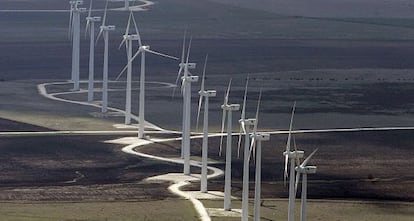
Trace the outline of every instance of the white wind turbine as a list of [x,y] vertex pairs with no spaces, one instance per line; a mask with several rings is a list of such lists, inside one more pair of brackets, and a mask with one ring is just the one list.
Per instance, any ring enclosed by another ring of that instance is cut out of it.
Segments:
[[[290,123],[289,132],[287,141],[286,150],[283,154],[285,157],[284,178],[285,184],[288,176],[290,179],[289,182],[289,195],[288,216],[288,221],[294,221],[294,214],[295,192],[295,161],[299,161],[300,158],[303,158],[305,152],[296,150],[291,152],[290,147],[291,143],[293,119],[296,105],[296,101],[293,106],[292,111]],[[288,162],[290,159],[290,174],[288,175]]]
[[[132,79],[132,62],[128,62],[132,59],[132,53],[133,41],[138,41],[140,46],[141,45],[141,41],[138,29],[133,14],[132,10],[129,16],[127,25],[125,33],[123,36],[123,39],[119,47],[120,48],[125,42],[127,57],[127,78],[126,93],[125,114],[125,124],[128,124],[127,125],[131,123],[131,101]],[[135,28],[135,34],[130,34],[129,32],[131,23],[131,19],[133,23]]]
[[182,73],[183,74],[182,79],[181,89],[183,97],[183,124],[182,128],[183,128],[181,148],[181,157],[184,158],[184,167],[183,171],[185,175],[190,175],[190,129],[191,123],[190,119],[191,111],[191,83],[198,81],[198,76],[193,76],[189,71],[189,69],[195,69],[197,63],[189,63],[189,58],[191,47],[192,38],[190,40],[187,53],[186,61],[184,61],[185,49],[185,33],[184,35],[181,62],[179,65],[179,69],[177,78],[176,85]]
[[316,149],[299,165],[295,168],[297,172],[296,178],[295,189],[296,191],[299,181],[301,173],[302,175],[302,182],[301,203],[301,221],[306,221],[306,211],[307,191],[307,174],[315,174],[317,170],[317,166],[307,166],[307,164],[315,153],[316,153],[318,149]]
[[201,174],[200,191],[203,193],[207,193],[207,169],[208,147],[208,121],[209,101],[209,97],[215,97],[216,95],[216,91],[214,90],[205,90],[205,77],[206,67],[208,56],[208,54],[205,59],[201,85],[201,88],[199,92],[200,97],[199,102],[197,118],[197,127],[198,129],[198,124],[203,98],[205,99],[204,107],[203,130],[202,156],[202,167]]
[[[221,157],[222,146],[224,127],[226,119],[227,119],[227,133],[226,150],[226,155],[225,176],[224,200],[224,210],[229,211],[231,210],[231,162],[232,152],[231,148],[232,134],[232,112],[241,109],[239,104],[228,104],[229,95],[231,84],[231,78],[230,80],[227,91],[224,98],[224,102],[221,107],[223,110],[222,126],[220,146],[219,154]],[[227,118],[226,117],[227,114]]]
[[86,30],[85,34],[87,34],[89,30],[90,38],[90,45],[89,62],[89,66],[88,87],[88,102],[92,102],[94,98],[94,55],[95,47],[94,49],[95,43],[94,45],[95,39],[95,22],[97,22],[101,21],[101,17],[95,17],[91,16],[92,4],[92,0],[90,0],[90,4],[89,8],[88,15],[86,18],[87,23],[86,26]]
[[83,4],[83,0],[74,0],[69,2],[70,4],[70,11],[69,32],[69,36],[72,41],[72,66],[71,79],[73,82],[73,90],[78,92],[79,88],[79,78],[80,74],[79,71],[80,49],[80,14],[87,10],[84,8],[78,8],[78,6]]
[[[117,78],[118,80],[127,68],[131,73],[132,69],[131,64],[140,53],[141,55],[141,66],[140,79],[139,102],[139,127],[138,138],[144,138],[145,118],[145,62],[145,58],[146,52],[164,57],[173,59],[178,61],[178,58],[158,52],[150,50],[150,46],[142,44],[138,29],[136,25],[135,20],[131,11],[130,17],[134,23],[136,30],[137,34],[130,37],[131,38],[129,42],[131,45],[126,47],[130,48],[128,49],[132,48],[132,40],[137,40],[139,44],[139,50],[135,53],[133,57],[128,60],[127,64],[118,76]],[[127,88],[127,93],[131,93],[131,88],[130,86],[128,90]],[[126,105],[131,105],[130,97]],[[124,39],[121,45],[127,40],[124,34]],[[131,81],[131,77],[129,77],[129,84]]]
[[108,51],[109,35],[109,31],[114,31],[116,26],[112,25],[106,25],[106,18],[107,12],[108,0],[106,2],[106,4],[104,14],[102,21],[102,25],[100,27],[100,31],[97,37],[96,44],[103,33],[104,43],[104,54],[103,73],[102,94],[102,107],[101,112],[106,114],[107,110],[108,90]]
[[244,134],[244,153],[243,158],[244,156],[243,167],[243,177],[242,200],[242,210],[241,221],[248,221],[248,212],[249,190],[249,157],[250,135],[250,129],[255,123],[256,119],[245,119],[245,113],[247,94],[248,85],[249,77],[246,81],[245,91],[242,110],[241,115],[241,119],[239,120],[240,126],[240,131],[238,145],[238,154],[241,146],[241,138]]
[[266,141],[270,140],[270,135],[265,133],[257,133],[258,119],[259,109],[261,98],[261,91],[260,91],[257,108],[256,113],[256,119],[254,123],[253,134],[252,132],[251,138],[252,138],[249,155],[249,159],[250,159],[250,155],[253,151],[256,155],[256,157],[255,161],[256,165],[255,176],[255,188],[254,209],[254,220],[256,221],[260,221],[260,212],[261,190],[261,145],[262,141]]

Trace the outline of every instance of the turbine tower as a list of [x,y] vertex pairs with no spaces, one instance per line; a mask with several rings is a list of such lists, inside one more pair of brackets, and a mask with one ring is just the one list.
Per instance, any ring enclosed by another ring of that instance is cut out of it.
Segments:
[[73,89],[74,91],[78,91],[80,87],[79,86],[79,79],[80,73],[79,75],[80,45],[80,15],[81,13],[86,11],[86,9],[84,8],[78,8],[78,6],[83,4],[83,0],[74,0],[69,2],[71,7],[70,8],[69,34],[70,39],[71,37],[72,43],[72,66],[71,79],[73,82]]
[[260,212],[261,190],[261,145],[262,141],[266,141],[270,140],[270,135],[265,133],[257,133],[258,121],[258,117],[261,98],[262,91],[260,89],[260,91],[257,108],[256,113],[256,120],[254,123],[253,133],[251,136],[252,139],[250,149],[249,155],[249,159],[250,159],[250,155],[252,152],[256,154],[256,158],[255,163],[256,161],[255,180],[255,187],[254,210],[254,220],[256,221],[260,221]]
[[295,190],[297,190],[298,183],[300,178],[301,173],[302,175],[302,182],[301,203],[301,221],[306,221],[306,211],[307,191],[307,174],[315,174],[317,170],[317,166],[307,166],[307,164],[312,157],[317,151],[319,149],[316,149],[298,166],[295,168],[297,172],[295,187]]
[[208,147],[208,121],[209,101],[209,97],[215,97],[216,95],[216,91],[214,90],[205,90],[205,74],[208,55],[206,55],[204,66],[202,78],[201,88],[199,92],[200,97],[199,101],[197,119],[197,127],[198,129],[198,125],[201,108],[203,100],[204,97],[205,101],[204,108],[203,129],[203,133],[202,154],[202,167],[201,174],[200,191],[203,193],[207,193],[207,169]]
[[250,129],[255,123],[256,119],[245,119],[245,113],[247,94],[248,85],[249,77],[246,81],[245,91],[242,110],[241,115],[241,119],[239,120],[240,126],[240,131],[238,145],[238,154],[241,146],[241,138],[244,134],[244,153],[243,158],[244,156],[243,167],[243,177],[242,200],[242,210],[241,221],[248,221],[248,215],[249,187],[249,157],[250,135]]
[[[138,50],[133,57],[129,59],[127,64],[118,76],[117,78],[118,80],[127,69],[129,70],[129,77],[127,76],[127,91],[127,103],[126,101],[127,110],[130,114],[131,98],[130,100],[131,88],[131,78],[132,66],[131,68],[132,63],[139,54],[141,54],[141,66],[140,79],[139,102],[139,125],[138,138],[142,139],[144,137],[145,119],[145,62],[145,58],[146,52],[168,58],[178,60],[178,58],[158,52],[150,50],[150,46],[142,44],[138,29],[136,25],[135,20],[131,11],[130,16],[135,26],[136,31],[136,35],[133,35],[129,37],[124,36],[124,40],[121,44],[129,38],[130,39],[128,42],[130,46],[127,45],[128,50],[132,48],[132,40],[137,40],[139,44]],[[126,27],[129,29],[129,26]],[[130,22],[127,23],[130,24]],[[129,99],[128,97],[129,93]]]
[[[138,41],[140,46],[141,45],[141,41],[137,26],[132,12],[131,10],[129,17],[125,33],[123,36],[123,39],[119,47],[120,49],[123,44],[125,44],[127,56],[127,78],[126,93],[125,114],[125,124],[129,125],[131,122],[131,101],[132,79],[132,62],[128,62],[132,59],[132,55],[133,41]],[[133,23],[135,28],[135,34],[130,34],[129,32],[131,23],[131,19]]]
[[[294,221],[294,214],[295,192],[295,161],[299,161],[300,158],[303,158],[304,154],[304,152],[295,150],[296,151],[290,151],[290,147],[292,134],[292,130],[293,120],[296,104],[296,101],[293,106],[292,111],[290,123],[289,132],[287,141],[286,150],[283,154],[285,157],[284,179],[285,183],[288,176],[290,179],[289,182],[289,195],[288,216],[288,221]],[[288,175],[288,161],[290,161],[290,174]]]
[[240,104],[228,104],[228,101],[231,84],[231,80],[230,80],[227,91],[224,98],[224,102],[221,107],[223,110],[222,126],[220,146],[220,150],[219,154],[221,157],[222,146],[224,127],[226,119],[227,114],[227,132],[226,151],[226,155],[225,176],[224,200],[224,210],[229,211],[231,210],[231,162],[232,152],[231,148],[232,134],[232,112],[240,109]]
[[183,97],[183,128],[181,148],[181,157],[184,158],[184,166],[183,171],[185,175],[190,175],[190,130],[191,124],[190,120],[191,110],[191,83],[198,81],[198,76],[193,76],[189,71],[189,69],[195,69],[197,63],[189,63],[189,57],[191,49],[191,45],[192,39],[190,39],[187,54],[186,61],[184,61],[185,49],[185,33],[184,35],[181,62],[179,65],[179,70],[176,82],[176,85],[182,73],[183,76],[181,77],[182,81],[181,86],[181,90]]
[[106,16],[108,3],[108,0],[106,2],[106,4],[104,14],[102,21],[102,25],[100,27],[100,31],[97,38],[96,42],[98,42],[99,38],[103,33],[104,43],[104,55],[103,72],[103,76],[102,97],[102,107],[101,112],[106,114],[107,110],[108,88],[108,51],[109,35],[109,31],[114,31],[116,26],[112,25],[107,25],[105,24],[106,20]]
[[94,54],[95,48],[94,50],[95,43],[94,45],[95,39],[95,22],[97,22],[101,21],[101,17],[93,17],[91,16],[92,4],[92,0],[90,0],[90,5],[88,13],[88,17],[86,17],[87,24],[86,25],[86,30],[85,34],[87,35],[87,34],[89,30],[90,38],[90,45],[89,62],[89,66],[88,87],[88,102],[93,102],[94,98]]
[[254,209],[254,220],[256,221],[260,221],[260,211],[261,191],[261,145],[262,141],[269,141],[270,139],[270,135],[268,134],[258,134],[254,133],[252,137],[257,145],[255,149],[256,153],[256,161],[255,182],[255,188]]

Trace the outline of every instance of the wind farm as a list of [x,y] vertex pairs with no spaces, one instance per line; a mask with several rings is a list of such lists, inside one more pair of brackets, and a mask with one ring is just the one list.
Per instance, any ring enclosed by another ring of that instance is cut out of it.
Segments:
[[[0,48],[3,53],[0,63],[1,104],[0,115],[0,220],[97,220],[290,220],[410,220],[413,206],[413,176],[409,171],[414,142],[411,138],[414,127],[412,96],[413,84],[411,56],[414,37],[411,17],[382,17],[382,11],[375,17],[309,17],[300,10],[295,15],[289,10],[282,14],[241,3],[236,6],[226,1],[123,1],[103,0],[57,3],[47,0],[35,2],[7,2],[0,7],[1,27],[5,32],[0,37]],[[99,33],[94,32],[99,22]]]

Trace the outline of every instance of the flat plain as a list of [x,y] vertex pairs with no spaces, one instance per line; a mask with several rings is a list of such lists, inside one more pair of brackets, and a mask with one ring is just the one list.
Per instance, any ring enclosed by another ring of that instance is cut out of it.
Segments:
[[[230,99],[234,103],[242,103],[245,78],[250,77],[247,111],[249,118],[254,116],[259,88],[263,90],[259,126],[260,130],[287,130],[292,102],[297,101],[294,129],[311,129],[404,126],[414,126],[414,79],[412,58],[414,54],[414,22],[412,18],[363,17],[353,18],[293,16],[242,8],[207,1],[171,0],[158,2],[146,11],[135,13],[142,37],[154,49],[180,57],[184,29],[193,37],[191,59],[199,63],[194,74],[201,74],[204,57],[209,54],[206,83],[208,88],[218,89],[218,96],[211,100],[210,129],[214,133],[220,130],[222,96],[231,77],[233,81]],[[180,208],[190,208],[188,202],[179,199],[166,191],[167,184],[148,184],[141,181],[145,177],[164,173],[182,171],[180,166],[156,162],[130,156],[120,152],[121,146],[103,142],[117,137],[109,136],[67,136],[63,137],[1,137],[0,148],[1,154],[0,197],[3,201],[1,208],[22,215],[20,205],[23,201],[25,211],[49,209],[57,205],[56,216],[62,218],[82,207],[90,207],[89,216],[79,217],[67,216],[66,220],[104,220],[94,208],[104,209],[107,214],[122,214],[129,217],[129,213],[121,212],[124,207],[142,208],[137,210],[139,219],[152,220],[151,216],[158,213],[145,207],[153,202],[172,208],[160,217],[175,217],[179,220],[193,219],[195,212],[191,210],[180,213]],[[41,83],[67,80],[70,76],[71,48],[67,30],[69,16],[67,11],[0,11],[0,119],[0,131],[99,130],[113,130],[113,124],[122,124],[123,116],[107,117],[95,117],[99,109],[49,100],[39,95],[36,86]],[[413,217],[412,204],[414,197],[413,183],[414,175],[410,168],[413,155],[412,131],[299,134],[295,136],[298,146],[307,152],[320,148],[312,163],[318,166],[318,173],[310,178],[309,197],[313,199],[357,200],[356,204],[312,201],[309,205],[332,211],[345,207],[342,214],[336,212],[335,220],[353,220],[356,213],[359,220],[371,220]],[[181,97],[178,89],[175,98],[170,97],[174,89],[161,83],[175,83],[178,62],[149,57],[148,62],[147,120],[167,129],[180,130],[181,120]],[[284,211],[285,202],[272,199],[287,197],[287,188],[283,187],[282,156],[286,135],[274,135],[269,143],[264,144],[263,193],[265,198],[263,219],[274,220],[272,213]],[[126,63],[124,48],[118,49],[129,13],[121,11],[108,11],[108,22],[118,27],[110,38],[110,77],[113,81]],[[19,9],[68,9],[68,2],[44,1],[1,1],[0,10]],[[156,144],[142,150],[155,154],[178,156],[179,141],[165,145]],[[234,196],[240,196],[241,160],[237,158],[237,148],[233,148],[234,164]],[[81,37],[81,78],[86,79],[88,65],[88,39]],[[125,96],[123,90],[110,92],[109,105],[123,109]],[[96,59],[96,78],[101,80],[103,49],[101,41],[97,46]],[[223,162],[217,155],[219,139],[211,139],[210,158]],[[26,211],[27,217],[0,218],[4,220],[48,220]],[[69,90],[69,85],[47,86],[49,92],[60,92]],[[86,100],[86,93],[58,96],[74,100]],[[212,189],[221,190],[224,179],[220,178],[209,183]],[[193,155],[200,156],[200,140],[193,140]],[[138,98],[138,73],[134,74],[133,97]],[[193,87],[193,110],[197,110],[198,86]],[[122,77],[119,82],[109,84],[111,88],[122,89],[125,82]],[[120,216],[106,215],[107,220],[128,220]],[[327,219],[310,213],[310,220]],[[138,101],[134,98],[133,113],[138,111]],[[359,200],[379,201],[383,203],[359,203]],[[98,0],[95,7],[102,9],[104,3]],[[111,7],[121,7],[120,3],[110,2]],[[80,173],[85,177],[71,183]],[[197,189],[199,184],[193,184],[189,189]],[[114,206],[112,211],[107,208],[112,202]],[[101,15],[103,10],[96,10],[96,14]],[[139,70],[139,64],[134,64],[135,70]],[[234,118],[234,128],[239,129]],[[49,220],[57,220],[51,214]],[[95,93],[98,101],[101,94]]]

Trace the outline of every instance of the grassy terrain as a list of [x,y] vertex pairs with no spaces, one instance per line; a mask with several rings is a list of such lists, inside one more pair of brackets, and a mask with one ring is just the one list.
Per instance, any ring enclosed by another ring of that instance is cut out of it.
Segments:
[[[412,184],[414,180],[414,173],[407,169],[411,167],[411,159],[414,155],[412,138],[413,131],[378,131],[374,132],[352,132],[330,133],[298,134],[294,136],[299,150],[304,150],[306,156],[318,147],[318,151],[308,164],[317,166],[317,173],[308,176],[308,197],[315,199],[350,199],[385,200],[414,201],[414,188]],[[288,189],[283,183],[284,158],[282,154],[286,145],[286,135],[272,135],[269,142],[263,142],[262,157],[262,195],[266,198],[283,198],[288,197]],[[233,195],[241,198],[243,162],[243,153],[238,159],[236,146],[238,137],[234,135],[232,153],[232,169]],[[220,162],[213,165],[224,170],[224,156],[218,157],[220,138],[209,138],[209,157]],[[168,145],[156,145],[143,150],[152,153],[162,153],[168,155],[174,155],[174,149]],[[223,190],[224,178],[212,179],[208,184],[210,190]],[[201,156],[201,140],[193,140],[192,156]],[[253,194],[254,174],[255,163],[251,162],[250,167],[251,194]],[[199,185],[195,184],[185,188],[198,191]],[[175,156],[179,154],[179,148],[176,148]]]
[[[347,221],[359,220],[364,221],[371,221],[375,220],[382,221],[390,220],[407,221],[411,220],[414,214],[414,208],[412,203],[386,202],[349,201],[329,201],[309,200],[307,204],[307,216],[308,220],[324,220]],[[287,220],[287,200],[280,200],[264,199],[262,200],[261,215],[261,220],[267,220],[271,221],[282,220]],[[223,203],[222,201],[205,200],[203,203],[208,208],[221,208]],[[240,220],[240,218],[218,217],[212,217],[212,221],[233,221]],[[296,201],[296,219],[300,220],[300,201]],[[251,217],[253,213],[253,201],[249,205],[250,209],[249,213]],[[240,201],[233,202],[234,208],[240,208]]]
[[87,221],[105,220],[112,221],[119,221],[146,220],[150,221],[161,220],[169,220],[173,221],[186,220],[197,220],[197,215],[189,201],[176,199],[172,200],[160,200],[140,202],[55,202],[34,203],[24,202],[0,202],[0,219],[3,221],[57,221],[55,220],[68,221],[78,220]]

